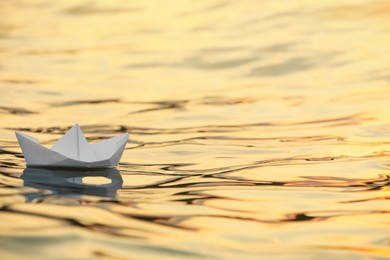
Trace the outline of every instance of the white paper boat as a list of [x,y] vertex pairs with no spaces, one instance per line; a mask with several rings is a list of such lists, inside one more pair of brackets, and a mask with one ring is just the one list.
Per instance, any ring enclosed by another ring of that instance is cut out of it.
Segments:
[[38,139],[29,136],[20,132],[16,132],[17,138],[25,158],[27,166],[48,167],[62,167],[85,168],[103,168],[114,167],[118,164],[126,145],[129,136],[127,133],[99,142],[88,144],[81,130],[80,126],[76,124],[60,139],[49,149],[39,144]]

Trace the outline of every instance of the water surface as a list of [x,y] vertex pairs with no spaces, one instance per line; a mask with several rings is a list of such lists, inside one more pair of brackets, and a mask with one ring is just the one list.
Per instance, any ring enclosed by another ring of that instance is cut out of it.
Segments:
[[[390,95],[390,4],[386,1],[263,1],[173,0],[165,2],[147,0],[121,1],[49,1],[5,0],[0,2],[0,206],[0,257],[4,259],[153,259],[365,259],[386,259],[390,257],[389,193]],[[37,137],[45,145],[50,146],[75,123],[79,123],[91,143],[128,131],[131,136],[118,169],[91,172],[27,169],[14,134],[18,130]]]

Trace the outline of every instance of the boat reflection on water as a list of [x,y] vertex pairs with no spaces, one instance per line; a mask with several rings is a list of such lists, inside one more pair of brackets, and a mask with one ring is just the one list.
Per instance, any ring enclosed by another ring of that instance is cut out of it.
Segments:
[[[24,186],[50,190],[58,194],[80,194],[105,197],[115,197],[118,189],[122,188],[123,180],[119,172],[116,168],[85,170],[65,169],[44,168],[26,168],[21,177],[24,181]],[[27,196],[28,201],[32,201],[38,195],[33,198],[31,196]]]

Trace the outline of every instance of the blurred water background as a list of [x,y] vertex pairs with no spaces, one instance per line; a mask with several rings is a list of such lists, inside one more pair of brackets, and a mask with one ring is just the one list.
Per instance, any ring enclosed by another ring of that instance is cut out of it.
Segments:
[[[390,255],[389,189],[390,99],[390,1],[351,0],[347,1],[187,0],[154,1],[150,0],[108,1],[69,0],[65,1],[33,0],[0,0],[0,259],[160,259],[388,259]],[[75,123],[79,123],[91,143],[125,132],[132,134],[118,169],[83,172],[60,170],[25,169],[25,162],[13,132],[18,130],[38,138],[49,147]]]

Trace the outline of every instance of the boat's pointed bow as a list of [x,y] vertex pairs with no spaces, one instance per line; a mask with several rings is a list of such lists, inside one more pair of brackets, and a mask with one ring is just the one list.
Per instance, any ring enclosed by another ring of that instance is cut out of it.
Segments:
[[110,159],[109,159],[113,167],[114,166],[118,165],[118,164],[122,156],[128,140],[130,134],[126,133],[124,134],[120,136],[119,135],[120,139],[117,143],[116,149],[114,151]]
[[38,143],[39,140],[31,136],[30,136],[18,131],[16,131],[15,134],[20,145],[21,141],[23,142],[23,140],[29,140],[33,142]]
[[64,156],[59,155],[39,144],[38,139],[32,137],[27,135],[20,132],[15,132],[16,136],[23,153],[25,159],[28,166],[33,165],[48,165],[55,161],[60,161],[66,159]]
[[124,134],[104,140],[100,142],[95,143],[91,145],[95,153],[100,159],[101,160],[109,160],[111,166],[116,166],[118,163],[121,157],[127,143],[129,137],[129,133],[124,133]]

